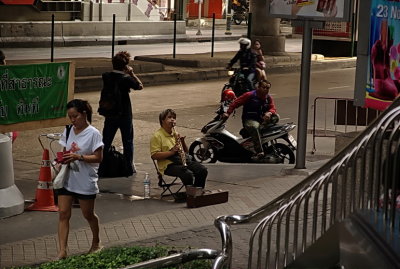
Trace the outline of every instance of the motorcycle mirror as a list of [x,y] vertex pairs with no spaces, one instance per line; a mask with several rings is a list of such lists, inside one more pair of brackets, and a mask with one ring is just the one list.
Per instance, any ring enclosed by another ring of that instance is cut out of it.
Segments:
[[231,76],[235,73],[234,72],[233,70],[229,70],[228,73],[229,76]]

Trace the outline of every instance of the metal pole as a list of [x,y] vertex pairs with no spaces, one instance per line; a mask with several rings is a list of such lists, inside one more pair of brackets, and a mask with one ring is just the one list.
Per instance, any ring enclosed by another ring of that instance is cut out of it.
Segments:
[[213,13],[212,28],[212,38],[211,42],[212,40],[211,45],[212,43],[211,50],[211,57],[215,56],[214,55],[214,43],[215,39],[214,41],[215,37],[215,13]]
[[174,13],[174,23],[173,38],[173,58],[177,57],[176,56],[176,29],[177,15],[178,14]]
[[225,35],[232,35],[231,28],[232,15],[231,12],[232,3],[231,0],[227,0],[227,4],[226,21],[226,28]]
[[197,0],[198,2],[198,30],[196,34],[197,35],[202,35],[201,30],[201,8],[202,0]]
[[170,16],[169,18],[171,11],[171,0],[168,0],[167,3],[167,18],[170,19]]
[[100,0],[99,9],[99,21],[102,21],[103,19],[102,12],[103,14],[102,10],[103,0]]
[[112,32],[112,52],[111,59],[114,55],[114,51],[115,41],[115,30],[116,18],[116,14],[113,14]]
[[128,14],[127,21],[130,21],[131,19],[131,15],[132,11],[131,10],[132,0],[129,0],[128,3]]
[[89,15],[89,20],[92,21],[93,21],[93,9],[94,11],[93,1],[91,0],[89,3],[90,8]]
[[248,13],[248,19],[247,19],[248,21],[247,38],[251,39],[252,22],[252,13]]
[[358,2],[359,1],[355,0],[355,6],[352,6],[353,10],[352,14],[351,29],[351,57],[354,57],[355,41],[355,32],[357,25],[356,26],[357,22],[358,6]]
[[299,105],[298,128],[298,144],[296,154],[296,169],[305,169],[306,146],[307,142],[307,124],[308,116],[309,94],[310,67],[311,62],[312,42],[312,30],[309,19],[303,22],[303,29],[302,52],[301,67],[300,88]]
[[54,30],[55,26],[54,24],[55,19],[55,15],[53,14],[52,13],[52,17],[51,32],[51,62],[55,61],[54,60],[54,34],[55,28]]

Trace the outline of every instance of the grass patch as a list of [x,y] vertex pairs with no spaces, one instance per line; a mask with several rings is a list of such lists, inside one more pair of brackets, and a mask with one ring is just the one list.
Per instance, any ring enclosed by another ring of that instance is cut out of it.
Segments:
[[[111,269],[124,267],[128,265],[135,264],[144,261],[160,257],[167,256],[170,248],[158,246],[154,247],[143,247],[136,246],[132,247],[118,247],[108,248],[98,253],[83,255],[71,256],[63,260],[48,262],[39,265],[19,267],[12,267],[12,269],[88,269]],[[165,267],[169,269],[203,269],[210,268],[212,262],[208,260],[197,260],[195,261],[189,262],[183,265]]]

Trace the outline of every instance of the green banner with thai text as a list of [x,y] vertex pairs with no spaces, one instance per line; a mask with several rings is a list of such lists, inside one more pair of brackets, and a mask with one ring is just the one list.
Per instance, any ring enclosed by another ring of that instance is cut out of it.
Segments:
[[23,122],[58,118],[66,116],[66,106],[68,98],[69,68],[70,63],[65,62],[63,63],[29,64],[30,65],[10,65],[0,66],[0,125],[7,124],[11,124]]

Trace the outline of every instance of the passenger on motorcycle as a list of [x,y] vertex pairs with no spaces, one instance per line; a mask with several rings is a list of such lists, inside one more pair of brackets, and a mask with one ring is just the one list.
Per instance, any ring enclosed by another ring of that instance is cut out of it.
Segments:
[[234,64],[239,60],[240,64],[240,67],[241,71],[247,79],[249,89],[252,90],[254,89],[253,81],[255,77],[256,67],[256,56],[253,52],[251,48],[251,42],[252,41],[247,38],[241,38],[237,41],[240,45],[240,49],[236,54],[231,60],[227,66],[227,69],[231,69]]
[[253,140],[256,153],[252,159],[256,160],[264,158],[264,152],[262,146],[260,135],[260,129],[265,128],[267,124],[276,123],[279,121],[279,116],[276,112],[276,108],[273,99],[269,94],[269,90],[271,86],[270,82],[266,80],[263,80],[258,83],[256,90],[251,91],[244,94],[235,100],[229,107],[226,113],[223,114],[223,118],[226,119],[232,114],[235,109],[243,105],[242,122],[243,126],[250,134]]
[[248,5],[247,0],[232,0],[232,8],[235,12],[236,11],[241,9],[246,10],[248,9]]

